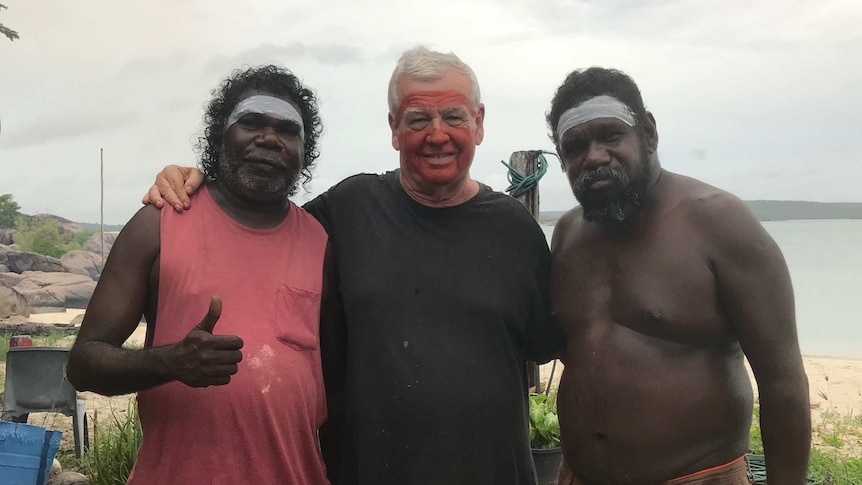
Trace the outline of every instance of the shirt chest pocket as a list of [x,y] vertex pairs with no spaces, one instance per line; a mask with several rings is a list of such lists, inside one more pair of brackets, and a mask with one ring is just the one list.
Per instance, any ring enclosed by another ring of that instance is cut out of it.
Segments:
[[319,349],[319,316],[321,295],[318,293],[285,285],[280,285],[277,292],[275,323],[276,333],[278,340],[296,350],[301,351],[314,351]]

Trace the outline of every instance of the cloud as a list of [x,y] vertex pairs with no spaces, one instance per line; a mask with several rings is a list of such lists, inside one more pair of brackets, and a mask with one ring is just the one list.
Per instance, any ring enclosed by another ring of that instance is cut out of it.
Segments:
[[103,135],[114,132],[139,120],[140,115],[130,112],[108,113],[92,111],[88,113],[69,114],[62,118],[55,118],[26,125],[19,128],[12,125],[4,135],[2,145],[8,148],[20,148],[32,145],[41,145],[47,142],[54,142],[66,139],[97,134]]
[[299,41],[283,44],[262,44],[230,56],[218,55],[210,59],[203,67],[204,71],[208,73],[217,73],[223,75],[228,71],[244,65],[256,65],[270,63],[278,63],[288,67],[300,60],[311,61],[324,65],[337,66],[362,63],[364,58],[360,50],[353,46],[340,44],[308,44]]
[[[789,50],[803,43],[811,45],[828,45],[837,44],[860,37],[855,27],[862,19],[862,7],[846,0],[834,0],[814,3],[806,0],[769,0],[753,3],[736,0],[728,0],[720,6],[697,0],[664,0],[649,2],[634,0],[501,0],[501,3],[527,22],[525,26],[530,36],[603,37],[617,41],[622,39],[647,40],[664,43],[684,42],[688,45],[721,49],[741,49],[759,51]],[[710,10],[721,9],[720,14],[713,15]]]

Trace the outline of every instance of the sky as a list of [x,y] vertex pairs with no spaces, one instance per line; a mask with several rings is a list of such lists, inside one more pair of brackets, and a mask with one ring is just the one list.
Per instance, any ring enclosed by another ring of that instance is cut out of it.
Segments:
[[[810,200],[832,202],[862,202],[862,20],[862,3],[855,0],[724,0],[588,0],[439,0],[428,2],[334,0],[309,2],[275,0],[229,1],[3,0],[0,22],[20,32],[20,40],[0,42],[0,193],[12,193],[25,213],[51,213],[79,222],[98,222],[100,202],[100,149],[104,150],[105,224],[124,224],[140,207],[140,199],[164,164],[196,165],[193,143],[202,130],[202,113],[211,91],[233,69],[269,63],[285,65],[318,92],[325,129],[313,182],[293,199],[300,204],[355,172],[380,173],[398,167],[398,155],[391,146],[386,100],[389,77],[401,52],[418,44],[455,53],[476,71],[486,109],[485,138],[472,165],[471,176],[500,191],[507,187],[506,169],[500,162],[517,150],[553,150],[544,118],[555,90],[571,70],[595,65],[622,69],[639,84],[647,108],[656,116],[662,167],[700,179],[747,199]],[[576,203],[556,160],[551,157],[549,171],[540,183],[541,210],[569,210]]]

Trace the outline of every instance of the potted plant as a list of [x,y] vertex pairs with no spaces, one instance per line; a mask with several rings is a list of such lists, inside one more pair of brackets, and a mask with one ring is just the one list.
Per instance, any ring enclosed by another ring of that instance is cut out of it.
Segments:
[[562,457],[562,451],[560,445],[560,429],[556,405],[557,396],[556,391],[529,395],[530,439],[533,460],[535,465],[539,485],[556,485],[557,476]]

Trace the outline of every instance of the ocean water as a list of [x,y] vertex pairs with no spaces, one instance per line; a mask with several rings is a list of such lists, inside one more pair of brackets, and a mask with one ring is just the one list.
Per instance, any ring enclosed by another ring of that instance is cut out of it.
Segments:
[[[764,222],[764,226],[780,247],[787,262],[794,289],[798,335],[803,354],[842,357],[862,358],[862,220],[800,220]],[[541,225],[549,242],[554,225]]]

